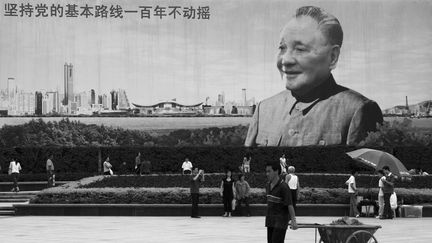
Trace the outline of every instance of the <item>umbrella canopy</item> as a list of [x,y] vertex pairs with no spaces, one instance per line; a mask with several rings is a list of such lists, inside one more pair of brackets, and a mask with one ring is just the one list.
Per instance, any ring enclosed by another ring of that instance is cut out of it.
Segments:
[[377,170],[381,169],[385,166],[389,167],[391,172],[399,176],[407,176],[409,175],[408,171],[401,161],[394,156],[386,152],[378,150],[364,148],[353,151],[346,153],[353,159]]

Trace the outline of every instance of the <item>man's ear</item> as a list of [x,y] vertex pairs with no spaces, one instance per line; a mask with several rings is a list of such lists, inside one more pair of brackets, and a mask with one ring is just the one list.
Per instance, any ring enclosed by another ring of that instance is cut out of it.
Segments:
[[338,45],[334,45],[331,47],[330,54],[330,66],[329,66],[331,70],[335,69],[337,64],[340,52],[340,46]]

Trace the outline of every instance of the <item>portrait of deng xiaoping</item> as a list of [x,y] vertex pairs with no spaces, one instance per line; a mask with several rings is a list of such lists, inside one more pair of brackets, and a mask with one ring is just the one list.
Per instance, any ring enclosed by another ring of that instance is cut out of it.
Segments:
[[337,65],[343,41],[343,31],[340,23],[336,17],[322,9],[314,6],[305,6],[297,9],[295,15],[285,26],[281,32],[279,50],[277,57],[277,67],[283,80],[286,84],[286,90],[260,102],[256,109],[250,125],[245,143],[246,146],[292,146],[357,144],[364,139],[369,131],[374,131],[377,125],[383,122],[382,112],[377,103],[355,91],[337,84],[331,72]]

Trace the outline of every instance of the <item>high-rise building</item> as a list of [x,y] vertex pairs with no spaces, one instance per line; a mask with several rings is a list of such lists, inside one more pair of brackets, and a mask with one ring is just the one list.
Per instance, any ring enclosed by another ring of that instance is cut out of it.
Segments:
[[7,90],[0,90],[0,110],[8,110],[9,102],[8,104]]
[[15,94],[17,91],[17,85],[15,81],[15,79],[10,77],[9,79],[8,77],[7,86],[7,94],[9,98],[9,99],[13,98]]
[[118,109],[129,109],[130,107],[130,105],[127,97],[126,92],[125,90],[119,89],[118,94]]
[[17,115],[18,105],[18,99],[17,95],[18,89],[15,78],[10,78],[12,77],[8,78],[7,86],[8,108],[8,113],[11,115]]
[[35,114],[38,115],[42,115],[42,102],[43,96],[41,92],[36,92],[35,95]]
[[216,105],[221,105],[222,107],[225,103],[225,95],[223,91],[221,94],[218,94],[218,99],[217,103],[219,103]]
[[24,96],[24,114],[29,115],[34,115],[35,111],[35,97],[34,93],[25,93]]
[[102,95],[98,95],[98,100],[97,104],[103,104],[103,96]]
[[49,108],[48,113],[58,113],[60,112],[59,95],[57,91],[50,91],[52,92],[47,92],[46,94],[48,97],[49,102],[48,107]]
[[102,107],[104,108],[108,108],[108,96],[105,94],[103,94],[102,97]]
[[81,106],[81,94],[76,94],[74,97],[74,101],[77,105],[78,107]]
[[15,115],[31,115],[35,113],[35,97],[33,93],[26,93],[22,91],[20,91],[16,96],[17,108],[14,112]]
[[106,108],[109,110],[112,110],[113,109],[112,104],[112,97],[110,93],[108,96],[107,94],[107,104]]
[[80,98],[76,100],[77,102],[77,107],[85,108],[86,109],[90,108],[90,100],[88,95],[87,92],[80,92],[82,93],[78,93],[80,94],[76,96]]
[[76,113],[78,109],[77,103],[75,102],[71,102],[70,105],[70,113],[72,114],[76,114]]
[[95,91],[96,90],[92,89],[90,91],[90,104],[89,104],[91,108],[95,103],[96,105],[96,96]]
[[51,112],[49,112],[50,109],[49,104],[50,106],[49,98],[46,94],[44,96],[43,94],[42,103],[42,115],[45,115]]
[[118,92],[114,90],[113,90],[110,92],[111,96],[111,106],[110,111],[111,109],[113,110],[117,110],[118,102]]
[[242,105],[245,106],[247,105],[246,89],[244,87],[242,90]]
[[17,88],[16,86],[15,79],[16,78],[8,78],[7,89],[8,96],[10,96],[14,94]]
[[102,97],[102,105],[103,109],[112,110],[112,98],[111,94],[103,94]]
[[64,68],[64,96],[63,105],[67,105],[74,101],[73,82],[73,66],[74,65],[65,63]]

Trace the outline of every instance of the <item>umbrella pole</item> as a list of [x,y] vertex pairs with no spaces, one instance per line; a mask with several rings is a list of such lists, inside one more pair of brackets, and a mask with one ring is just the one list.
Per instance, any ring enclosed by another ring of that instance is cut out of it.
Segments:
[[371,190],[373,178],[373,176],[371,176],[371,177],[368,189],[366,195],[370,198],[368,199],[372,200],[372,194]]
[[[371,177],[368,189],[366,194],[369,198],[370,203],[371,202],[373,201],[372,196],[371,188],[372,186],[373,177],[374,173],[371,176]],[[375,203],[373,204],[374,206],[374,214],[375,212]],[[372,171],[375,172],[375,171],[376,170]]]

